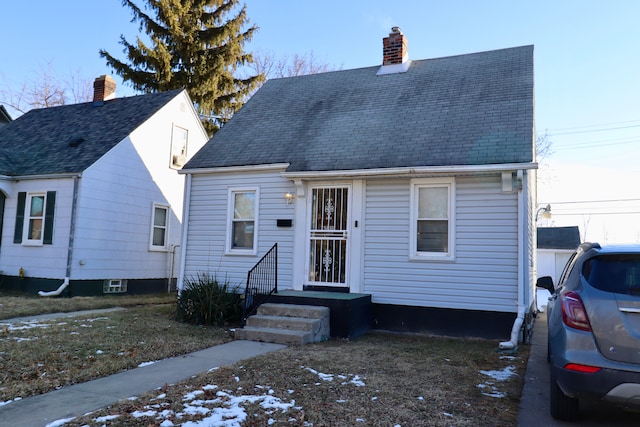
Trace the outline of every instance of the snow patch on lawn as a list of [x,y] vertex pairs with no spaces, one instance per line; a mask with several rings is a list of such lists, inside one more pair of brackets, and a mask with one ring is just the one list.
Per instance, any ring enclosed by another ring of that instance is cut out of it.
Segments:
[[503,398],[507,396],[507,394],[498,390],[496,386],[496,382],[503,382],[511,378],[515,375],[516,367],[512,365],[510,365],[501,370],[496,370],[486,371],[482,370],[479,372],[484,375],[488,376],[495,381],[488,381],[484,383],[476,385],[482,390],[487,390],[482,392],[482,394],[489,397],[499,398]]

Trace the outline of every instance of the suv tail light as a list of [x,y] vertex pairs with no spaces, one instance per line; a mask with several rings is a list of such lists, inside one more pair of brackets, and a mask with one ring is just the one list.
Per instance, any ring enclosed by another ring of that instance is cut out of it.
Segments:
[[573,328],[585,331],[591,331],[590,323],[583,303],[580,297],[576,292],[571,291],[560,295],[561,301],[563,322],[568,326]]

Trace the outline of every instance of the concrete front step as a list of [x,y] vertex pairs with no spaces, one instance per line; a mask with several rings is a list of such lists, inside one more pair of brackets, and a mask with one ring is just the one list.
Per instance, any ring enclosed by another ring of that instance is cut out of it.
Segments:
[[329,315],[329,307],[303,305],[275,303],[266,303],[259,306],[258,310],[258,314],[287,317],[297,317],[321,319],[322,318]]
[[303,345],[312,342],[312,334],[309,332],[301,331],[259,327],[245,326],[244,328],[235,330],[235,338],[241,340],[257,341],[289,345]]
[[257,314],[258,315],[250,316],[247,320],[247,326],[269,328],[275,329],[294,330],[312,332],[321,328],[321,319],[314,319],[299,317],[288,317]]
[[320,342],[328,339],[330,335],[330,324],[329,317],[330,311],[328,307],[312,306],[289,304],[266,303],[261,305],[257,310],[257,314],[249,317],[245,328],[236,330],[236,339],[240,339],[294,345],[303,345],[310,342]]

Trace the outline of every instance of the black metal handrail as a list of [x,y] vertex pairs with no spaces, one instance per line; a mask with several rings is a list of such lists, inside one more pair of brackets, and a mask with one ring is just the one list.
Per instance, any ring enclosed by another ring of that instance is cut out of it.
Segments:
[[277,293],[277,243],[275,243],[271,249],[257,262],[255,266],[248,271],[244,297],[243,322],[257,310],[258,306],[262,304],[270,294]]

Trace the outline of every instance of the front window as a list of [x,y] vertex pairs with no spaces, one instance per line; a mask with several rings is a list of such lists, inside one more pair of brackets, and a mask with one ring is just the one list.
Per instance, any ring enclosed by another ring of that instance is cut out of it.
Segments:
[[452,196],[454,192],[454,183],[453,179],[412,180],[412,200],[411,249],[410,254],[412,259],[426,259],[430,258],[445,259],[453,259],[453,227],[454,221]]
[[29,195],[28,207],[29,211],[28,225],[27,240],[33,241],[42,242],[42,236],[44,220],[45,198],[45,194],[40,194],[38,195]]
[[168,218],[169,210],[167,206],[153,204],[151,238],[151,249],[166,249],[167,245]]
[[257,231],[256,229],[257,217],[257,211],[258,189],[231,189],[229,195],[229,215],[228,225],[229,231],[227,248],[229,253],[237,253],[256,254]]

